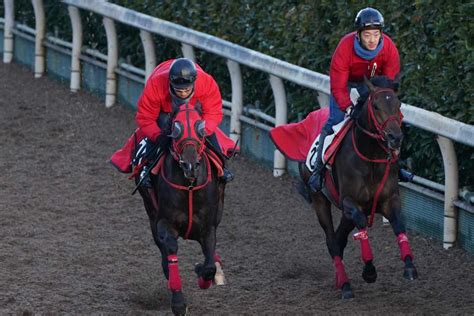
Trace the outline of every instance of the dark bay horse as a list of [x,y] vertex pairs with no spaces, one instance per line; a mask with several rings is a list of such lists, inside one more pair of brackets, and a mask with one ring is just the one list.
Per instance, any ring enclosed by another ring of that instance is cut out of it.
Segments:
[[223,209],[225,183],[218,180],[218,168],[214,162],[217,157],[205,145],[203,130],[204,126],[199,111],[185,103],[179,109],[175,115],[172,124],[171,143],[155,168],[157,174],[152,177],[153,189],[139,188],[149,218],[153,237],[156,244],[160,250],[162,258],[162,266],[171,294],[171,307],[174,314],[183,316],[187,310],[186,301],[182,292],[181,280],[178,268],[178,238],[191,239],[200,243],[204,257],[204,262],[196,266],[195,272],[198,276],[198,283],[201,289],[208,289],[214,280],[217,285],[223,280],[223,274],[221,268],[221,260],[216,251],[216,230],[221,220]]
[[[377,274],[368,237],[368,229],[372,224],[374,213],[379,213],[388,219],[395,234],[400,250],[401,259],[404,263],[404,277],[411,280],[417,279],[417,272],[413,262],[413,256],[401,217],[401,204],[398,183],[398,169],[397,160],[403,136],[401,128],[401,103],[393,87],[398,85],[398,79],[394,82],[384,77],[375,77],[372,81],[364,80],[369,89],[369,96],[355,118],[351,122],[352,126],[345,136],[331,166],[331,171],[326,170],[323,191],[311,194],[312,204],[316,212],[319,222],[325,233],[327,246],[332,259],[336,275],[336,287],[341,290],[343,299],[354,297],[342,260],[348,237],[353,229],[357,228],[358,232],[353,235],[354,240],[360,240],[361,257],[364,263],[362,277],[368,283],[376,282]],[[339,225],[335,232],[332,219],[331,204],[342,210],[342,214]],[[302,181],[306,184],[311,173],[303,162],[299,166]]]

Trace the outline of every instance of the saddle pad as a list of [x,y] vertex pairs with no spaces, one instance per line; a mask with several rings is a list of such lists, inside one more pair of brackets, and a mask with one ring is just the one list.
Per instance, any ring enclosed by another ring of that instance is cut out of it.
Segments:
[[282,125],[276,127],[270,130],[269,134],[272,141],[280,152],[288,159],[300,162],[305,162],[309,150],[314,140],[319,134],[327,119],[329,114],[329,108],[323,108],[309,113],[306,118],[299,122]]

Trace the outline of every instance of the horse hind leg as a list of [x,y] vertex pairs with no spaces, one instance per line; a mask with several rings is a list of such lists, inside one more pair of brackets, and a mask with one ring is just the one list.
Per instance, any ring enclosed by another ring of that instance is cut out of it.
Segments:
[[[187,311],[187,306],[185,298],[182,292],[182,284],[179,272],[178,258],[177,254],[178,250],[178,234],[170,228],[166,220],[162,219],[157,224],[157,229],[158,243],[161,245],[160,249],[162,253],[162,256],[166,255],[166,261],[163,256],[163,269],[165,273],[165,276],[168,280],[168,287],[171,292],[171,308],[174,315],[185,315]],[[166,262],[167,268],[165,270],[165,266],[164,262]]]
[[313,196],[313,203],[319,222],[325,233],[327,247],[333,261],[333,265],[335,273],[335,287],[341,290],[341,299],[350,299],[354,297],[351,287],[349,279],[347,276],[342,258],[342,249],[337,237],[333,226],[330,202],[320,193],[318,193]]
[[214,283],[219,286],[221,285],[225,285],[226,281],[225,282],[225,277],[223,269],[223,263],[222,259],[218,253],[217,254],[217,250],[214,254],[214,259],[216,267],[216,272],[214,278]]

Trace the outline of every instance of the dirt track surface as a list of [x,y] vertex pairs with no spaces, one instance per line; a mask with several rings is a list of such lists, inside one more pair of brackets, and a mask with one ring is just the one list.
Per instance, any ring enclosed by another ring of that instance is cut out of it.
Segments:
[[[168,290],[162,273],[158,248],[153,243],[148,220],[139,195],[131,196],[133,183],[110,167],[106,162],[112,152],[119,148],[135,127],[132,111],[120,106],[107,109],[98,98],[85,92],[70,93],[67,86],[47,78],[34,79],[32,72],[17,65],[6,65],[0,62],[0,246],[0,313],[39,313],[96,314],[170,314]],[[474,257],[459,249],[443,250],[440,243],[413,234],[409,234],[419,275],[419,280],[410,282],[402,279],[403,267],[393,233],[389,227],[382,227],[380,217],[369,231],[379,278],[375,284],[367,284],[361,279],[362,265],[357,244],[350,240],[345,255],[345,264],[356,298],[346,302],[340,301],[340,292],[334,289],[334,273],[322,230],[309,206],[293,191],[291,178],[275,179],[270,170],[240,156],[230,163],[236,179],[227,186],[224,216],[218,231],[218,249],[224,260],[227,285],[203,291],[198,288],[193,269],[194,264],[203,260],[198,243],[180,240],[179,246],[180,270],[190,315],[217,314],[324,314],[328,313],[389,314],[421,313],[432,314],[474,314]]]

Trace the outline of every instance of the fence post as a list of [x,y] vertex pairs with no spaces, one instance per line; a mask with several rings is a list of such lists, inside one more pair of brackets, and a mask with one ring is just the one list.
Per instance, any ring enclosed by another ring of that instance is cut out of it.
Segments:
[[71,22],[73,34],[72,50],[71,55],[71,70],[70,89],[72,92],[76,92],[80,89],[81,83],[81,75],[80,58],[82,43],[82,27],[80,13],[78,8],[72,6],[68,6],[68,10]]
[[436,138],[442,154],[444,167],[445,177],[444,215],[444,223],[443,246],[446,250],[452,247],[456,241],[457,237],[457,223],[458,215],[457,209],[453,202],[458,199],[458,168],[457,159],[453,143],[450,139],[438,135]]
[[231,60],[227,60],[227,65],[229,72],[231,80],[232,94],[232,101],[230,124],[230,138],[236,142],[240,139],[241,135],[241,127],[240,116],[242,115],[243,107],[243,92],[242,77],[241,73],[240,66],[237,62]]
[[193,61],[195,61],[196,60],[194,50],[194,48],[190,45],[183,43],[181,43],[181,49],[184,57],[189,59]]
[[4,26],[4,40],[3,63],[10,63],[13,58],[13,43],[14,45],[13,37],[13,33],[12,31],[14,23],[14,0],[4,0],[4,19],[5,17]]
[[140,30],[140,36],[142,44],[144,49],[145,59],[145,72],[146,74],[145,79],[145,83],[153,71],[156,65],[156,55],[155,51],[154,42],[151,33],[143,30]]
[[[282,79],[277,77],[273,75],[270,75],[270,82],[273,92],[275,103],[275,126],[283,125],[287,123],[287,103],[285,89]],[[279,150],[275,149],[274,154],[274,163],[273,174],[275,178],[281,176],[285,173],[286,167],[286,162],[285,158]]]
[[43,43],[45,36],[45,16],[43,2],[42,0],[32,0],[34,10],[35,18],[35,27],[36,31],[35,40],[35,67],[34,65],[35,78],[40,78],[44,74],[45,68],[45,49]]
[[106,31],[107,39],[107,47],[108,51],[107,58],[107,70],[106,93],[106,99],[105,103],[107,108],[113,106],[116,101],[117,83],[115,70],[117,66],[118,62],[118,47],[116,30],[114,21],[112,19],[104,17],[103,22]]

